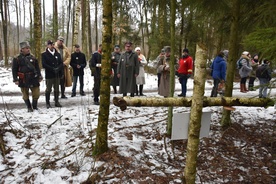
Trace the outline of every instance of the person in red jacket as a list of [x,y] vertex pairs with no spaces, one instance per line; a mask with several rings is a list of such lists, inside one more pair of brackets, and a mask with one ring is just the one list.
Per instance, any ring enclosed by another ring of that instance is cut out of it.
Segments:
[[183,97],[186,97],[187,85],[187,81],[188,79],[191,75],[193,71],[193,60],[191,56],[189,56],[189,52],[187,48],[186,48],[184,49],[183,50],[183,54],[180,60],[179,61],[179,66],[178,71],[177,71],[180,83],[181,83],[182,93],[177,96]]

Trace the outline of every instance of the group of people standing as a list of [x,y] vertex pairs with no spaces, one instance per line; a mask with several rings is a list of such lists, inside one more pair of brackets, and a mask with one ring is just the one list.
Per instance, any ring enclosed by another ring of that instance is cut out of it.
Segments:
[[[240,76],[240,92],[245,93],[249,91],[253,91],[255,90],[254,83],[255,79],[258,78],[260,82],[259,91],[259,98],[266,98],[267,96],[267,91],[269,83],[271,79],[271,70],[269,66],[270,62],[266,59],[263,60],[263,63],[260,63],[259,58],[257,54],[252,57],[254,58],[251,58],[251,54],[247,51],[243,51],[241,55],[236,64],[237,66],[238,72]],[[211,97],[216,97],[218,93],[219,88],[219,84],[224,84],[226,79],[226,68],[227,64],[226,63],[228,52],[222,51],[221,51],[214,60],[211,66],[211,74],[213,78],[214,82],[214,85],[211,93]],[[248,87],[248,89],[246,85],[247,78],[249,78]]]

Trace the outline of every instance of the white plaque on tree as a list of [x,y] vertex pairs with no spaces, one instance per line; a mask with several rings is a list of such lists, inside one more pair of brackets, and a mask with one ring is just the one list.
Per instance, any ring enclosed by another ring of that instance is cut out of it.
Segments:
[[[171,140],[176,140],[187,139],[188,137],[188,130],[190,118],[190,113],[175,113],[173,114],[172,127],[172,133]],[[209,136],[210,124],[211,116],[211,112],[202,112],[201,126],[200,133],[200,138],[203,137],[207,137]]]

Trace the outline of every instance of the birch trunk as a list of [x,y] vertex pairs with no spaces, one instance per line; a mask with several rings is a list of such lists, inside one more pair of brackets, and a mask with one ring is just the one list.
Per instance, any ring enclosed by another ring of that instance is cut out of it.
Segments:
[[110,73],[111,69],[110,60],[110,54],[112,50],[111,48],[112,40],[112,0],[103,0],[103,28],[102,32],[103,38],[103,46],[102,44],[103,51],[101,75],[100,103],[99,114],[97,130],[96,141],[95,146],[93,151],[93,155],[96,155],[101,154],[107,151],[108,149],[108,121],[109,117],[110,99]]
[[74,27],[73,38],[72,43],[75,44],[78,42],[79,26],[80,17],[81,5],[81,0],[78,0],[76,5],[75,8],[76,6],[75,10],[74,23]]

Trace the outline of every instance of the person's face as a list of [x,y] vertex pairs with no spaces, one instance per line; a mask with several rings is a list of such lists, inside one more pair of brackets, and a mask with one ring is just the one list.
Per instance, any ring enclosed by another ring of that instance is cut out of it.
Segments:
[[48,44],[47,47],[52,51],[54,48],[54,44]]
[[140,50],[136,50],[136,52],[139,56],[141,52]]
[[63,40],[57,40],[57,42],[58,46],[62,46],[63,44]]
[[26,48],[22,48],[21,51],[24,55],[26,55],[30,53],[30,47],[24,47]]
[[183,56],[187,56],[189,54],[187,52],[183,52]]
[[120,48],[114,48],[114,51],[118,53],[119,51],[120,53]]
[[75,47],[75,52],[78,52],[76,53],[80,52],[80,47]]
[[128,51],[132,51],[132,45],[128,44],[126,44],[125,47],[125,51],[130,52]]

